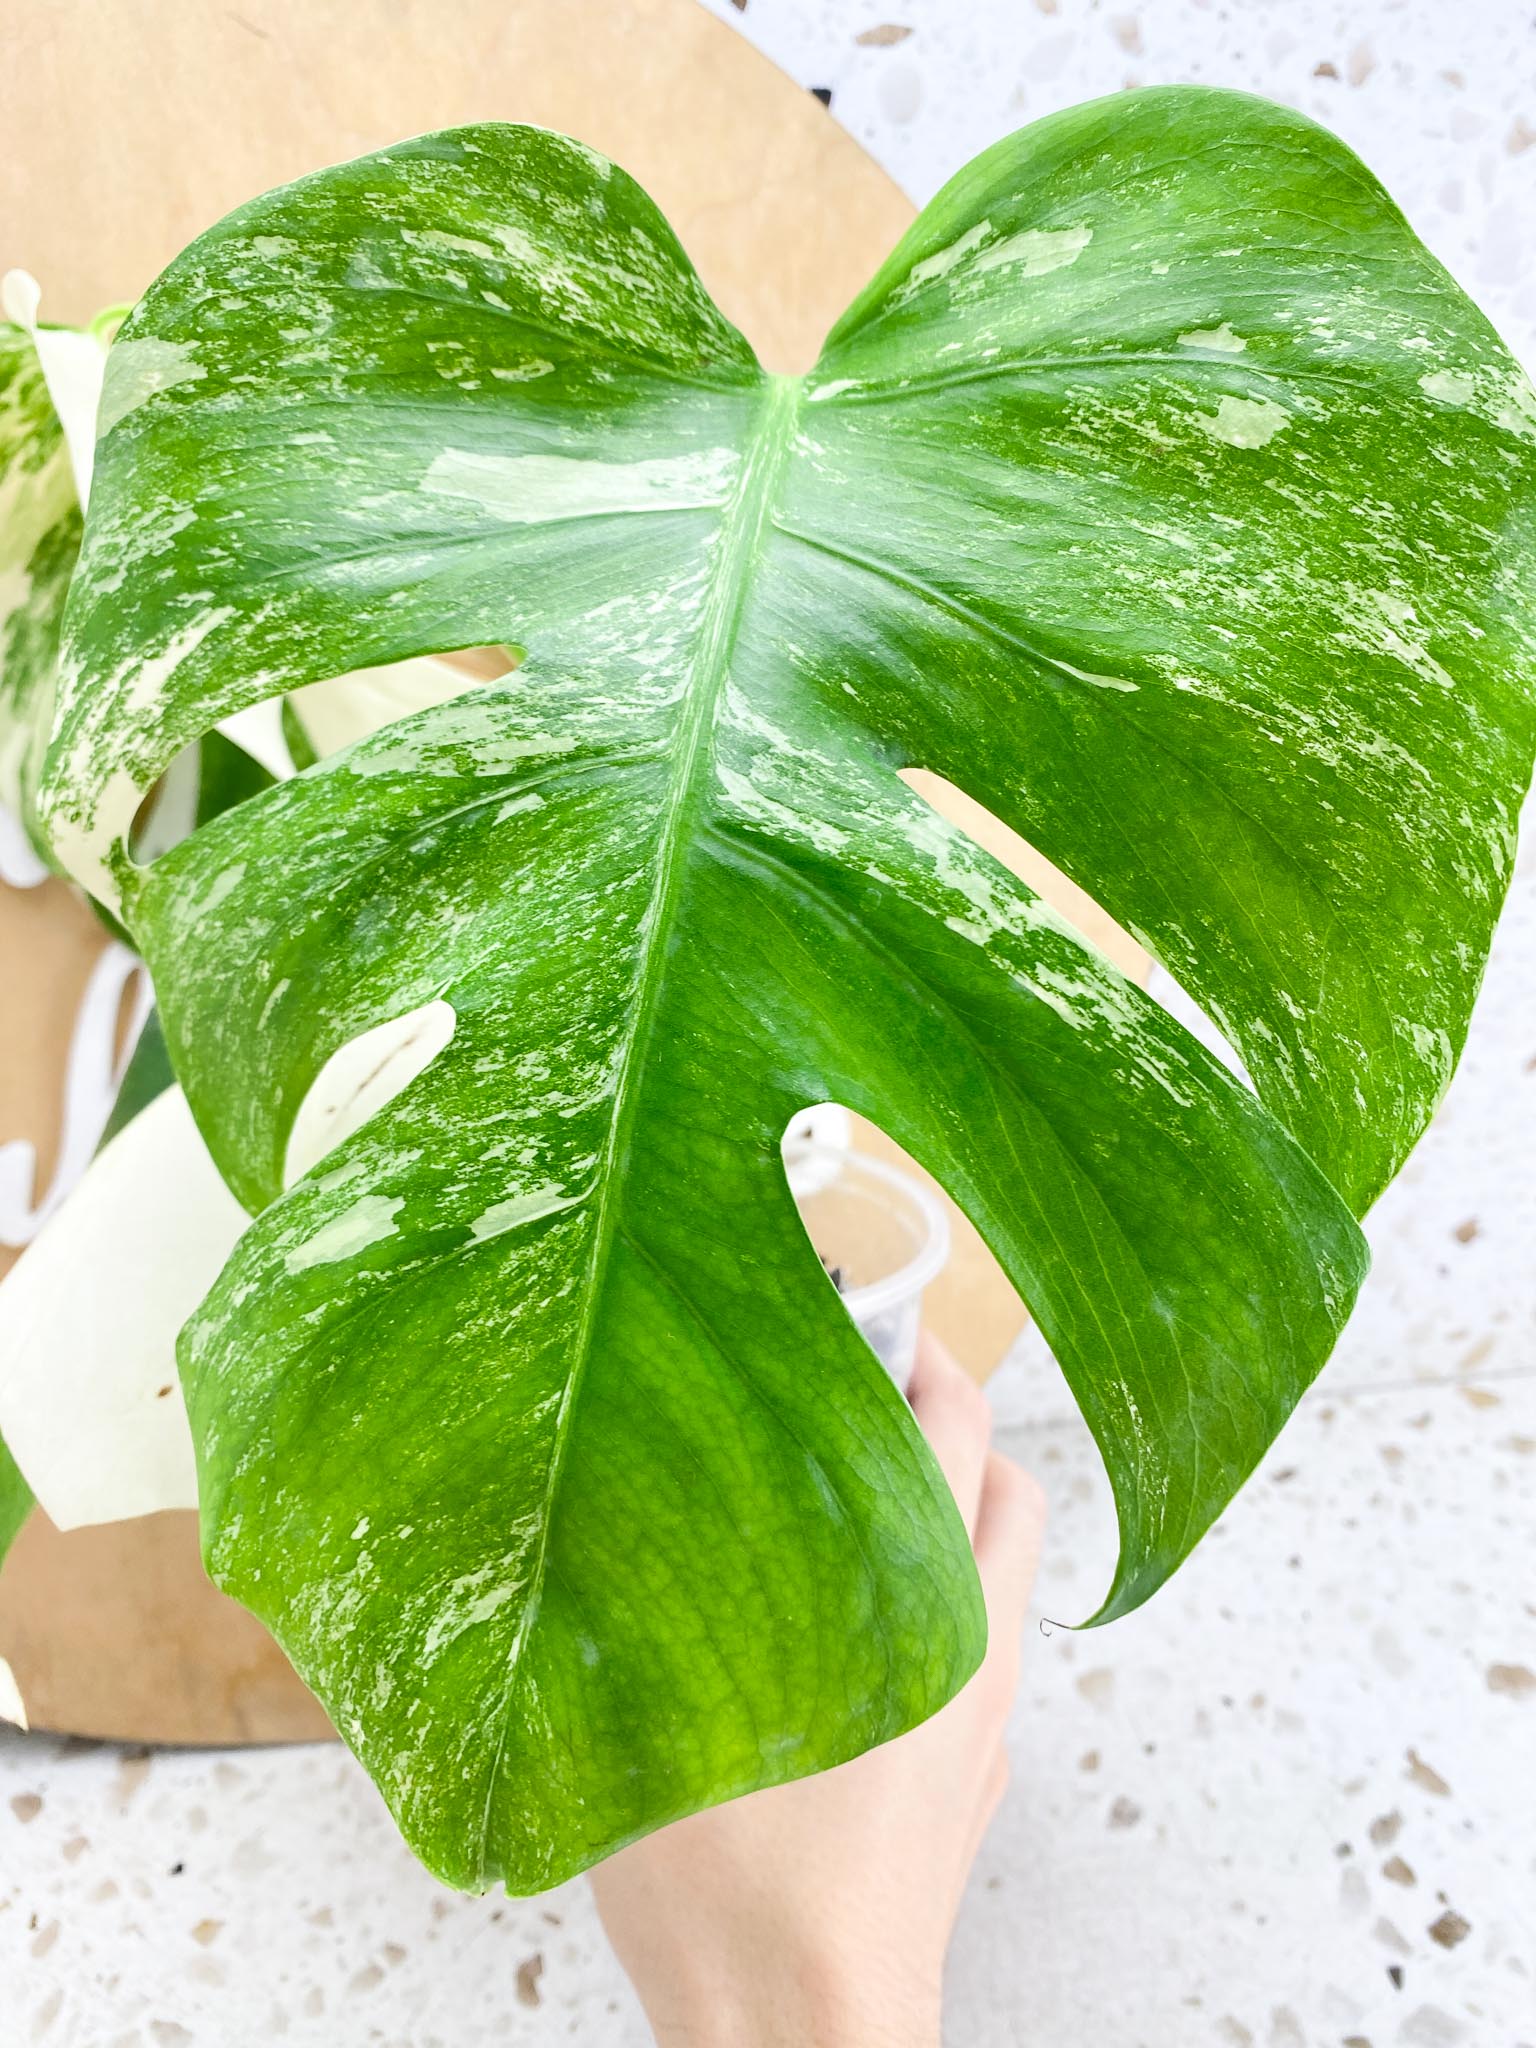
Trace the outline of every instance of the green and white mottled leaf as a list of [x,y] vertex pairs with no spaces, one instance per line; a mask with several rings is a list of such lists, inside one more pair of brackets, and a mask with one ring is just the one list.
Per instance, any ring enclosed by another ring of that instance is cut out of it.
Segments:
[[1416,240],[1370,174],[1333,138],[1287,110],[1248,98],[1169,91],[1098,102],[987,151],[939,195],[829,339],[811,397],[822,456],[815,490],[837,492],[840,526],[786,511],[849,598],[878,581],[885,717],[908,746],[1011,823],[1131,929],[1224,1029],[1270,1108],[1302,1141],[1359,1213],[1400,1165],[1450,1076],[1508,878],[1533,747],[1532,609],[1536,394],[1487,323]]
[[12,269],[0,277],[0,311],[6,320],[29,336],[47,384],[49,403],[64,436],[78,501],[83,505],[89,497],[106,352],[128,309],[124,304],[105,308],[84,328],[61,326],[41,321],[42,292],[37,280],[24,270]]
[[[803,380],[768,377],[704,293],[662,218],[621,170],[546,132],[489,126],[423,138],[266,196],[205,234],[150,291],[114,349],[45,804],[61,857],[124,912],[153,966],[173,1060],[220,1170],[257,1218],[181,1341],[210,1569],[275,1628],[434,1869],[455,1882],[537,1889],[695,1806],[837,1762],[933,1712],[976,1663],[983,1621],[965,1533],[909,1414],[841,1313],[784,1185],[779,1134],[806,1103],[835,1099],[871,1116],[947,1183],[1038,1316],[1102,1448],[1119,1510],[1122,1555],[1100,1619],[1144,1600],[1221,1512],[1328,1353],[1365,1265],[1354,1220],[1426,1121],[1466,1027],[1530,764],[1531,403],[1509,357],[1350,154],[1291,112],[1181,88],[1124,96],[1047,120],[987,153],[933,202]],[[239,708],[360,667],[501,644],[526,656],[514,675],[389,725],[136,868],[124,843],[140,794],[187,741]],[[933,768],[985,801],[1144,937],[1242,1051],[1256,1097],[898,777]],[[452,1041],[366,1124],[285,1189],[291,1124],[323,1064],[358,1034],[433,1002],[453,1009]]]
[[[36,781],[49,733],[60,624],[80,541],[81,513],[69,442],[55,405],[33,331],[7,318],[0,322],[0,799],[41,852],[33,808]],[[68,335],[71,340],[101,352],[86,336]]]

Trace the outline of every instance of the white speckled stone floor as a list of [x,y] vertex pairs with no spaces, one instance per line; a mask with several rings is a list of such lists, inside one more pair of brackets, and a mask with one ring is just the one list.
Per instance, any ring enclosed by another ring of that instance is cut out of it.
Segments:
[[[1013,1732],[1015,1786],[982,1856],[952,1957],[949,2037],[969,2048],[1536,2048],[1536,925],[1536,845],[1528,846],[1462,1069],[1433,1132],[1370,1221],[1377,1267],[1338,1355],[1224,1525],[1153,1607],[1099,1635],[1033,1634]],[[470,2048],[569,2041],[638,2048],[649,2038],[579,1884],[533,1903],[452,1897],[414,1866],[363,1776],[339,1750],[148,1754],[0,1733],[0,2048]],[[1031,115],[1136,80],[1202,76],[1290,99],[1336,126],[1385,175],[1415,223],[1531,361],[1536,355],[1536,22],[1525,2],[1258,6],[1178,0],[844,0],[715,0],[719,10],[808,85],[831,85],[834,108],[920,199],[973,149]],[[1026,1340],[996,1385],[1004,1441],[1043,1475],[1054,1501],[1041,1611],[1070,1620],[1088,1610],[1107,1576],[1113,1531],[1098,1461],[1038,1341]]]

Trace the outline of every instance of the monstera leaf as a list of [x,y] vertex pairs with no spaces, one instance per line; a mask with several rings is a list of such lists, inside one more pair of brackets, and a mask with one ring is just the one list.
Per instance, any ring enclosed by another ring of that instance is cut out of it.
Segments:
[[[37,837],[33,809],[36,781],[48,735],[60,624],[80,542],[81,508],[65,426],[57,410],[34,327],[0,319],[0,800],[34,841]],[[90,338],[61,330],[43,330],[48,340],[66,347],[79,343],[99,354]],[[8,311],[20,288],[12,287],[3,300]]]
[[[1076,109],[989,150],[928,208],[802,378],[769,377],[711,303],[662,218],[621,170],[551,133],[490,125],[427,137],[268,195],[209,231],[153,287],[115,346],[44,801],[58,854],[127,917],[153,966],[173,1061],[218,1165],[256,1219],[181,1341],[210,1570],[271,1624],[378,1780],[415,1848],[447,1879],[536,1889],[697,1805],[837,1762],[932,1713],[976,1665],[984,1624],[964,1529],[907,1410],[840,1310],[786,1190],[779,1136],[806,1103],[834,1098],[876,1119],[953,1190],[1033,1308],[1101,1446],[1119,1507],[1122,1555],[1099,1619],[1143,1601],[1226,1505],[1326,1356],[1364,1272],[1357,1214],[1401,1160],[1451,1072],[1506,877],[1529,762],[1533,399],[1497,340],[1344,147],[1292,113],[1229,94],[1171,89]],[[522,651],[516,673],[395,723],[212,822],[146,868],[126,840],[139,795],[185,743],[240,706],[372,663],[495,644]],[[1243,1055],[1252,1093],[899,778],[934,769],[1028,836],[1167,962]],[[322,1064],[358,1033],[446,1001],[454,1035],[410,1085],[285,1192],[289,1129]]]

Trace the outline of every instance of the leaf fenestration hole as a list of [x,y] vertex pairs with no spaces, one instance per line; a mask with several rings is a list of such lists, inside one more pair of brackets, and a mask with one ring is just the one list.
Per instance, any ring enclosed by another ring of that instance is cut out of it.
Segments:
[[1148,994],[1217,1060],[1231,1072],[1251,1093],[1256,1091],[1248,1070],[1238,1051],[1217,1023],[1160,963],[1153,963],[1147,985]]
[[317,757],[330,755],[388,724],[500,679],[520,665],[521,650],[497,646],[461,649],[441,654],[408,657],[396,662],[358,669],[338,678],[304,686],[290,693],[288,701]]
[[1137,938],[1116,923],[1096,899],[984,806],[943,777],[924,769],[901,770],[901,779],[937,811],[1009,868],[1154,1000],[1251,1090],[1252,1084],[1243,1061],[1217,1022],[1190,996],[1160,962],[1155,962]]
[[[220,721],[213,734],[255,763],[254,775],[286,780],[311,758],[329,755],[394,721],[443,702],[512,672],[521,663],[520,649],[486,646],[416,657],[351,672],[261,701]],[[231,807],[230,797],[252,792],[209,792],[209,735],[186,746],[141,799],[128,835],[128,851],[135,865],[147,867],[220,809]],[[291,745],[284,714],[297,720],[298,734]],[[305,754],[294,757],[301,741]]]
[[1088,891],[1078,885],[1021,836],[970,795],[933,771],[913,768],[901,771],[901,779],[936,811],[967,834],[1046,901],[1133,980],[1145,986],[1151,963],[1143,947],[1113,920]]
[[148,867],[165,852],[189,835],[195,824],[202,749],[198,740],[184,748],[141,799],[128,836],[128,852],[135,865]]
[[394,1099],[424,1071],[453,1038],[457,1020],[453,1007],[438,997],[361,1033],[332,1053],[309,1088],[295,1118],[287,1148],[283,1183],[289,1187]]
[[987,1377],[1024,1325],[1026,1310],[977,1230],[934,1177],[874,1122],[836,1106],[823,1103],[792,1117],[783,1140],[787,1178],[812,1247],[863,1333],[904,1384],[902,1361],[886,1355],[901,1348],[907,1371],[919,1321],[929,1326],[977,1380]]

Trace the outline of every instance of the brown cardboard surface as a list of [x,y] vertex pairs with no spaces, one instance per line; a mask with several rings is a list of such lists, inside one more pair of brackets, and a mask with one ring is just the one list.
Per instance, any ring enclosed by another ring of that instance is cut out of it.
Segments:
[[61,1534],[41,1511],[34,1511],[18,1537],[0,1578],[0,1652],[11,1665],[32,1726],[99,1738],[181,1744],[231,1744],[322,1739],[333,1732],[323,1710],[256,1617],[212,1586],[201,1566],[195,1513],[171,1512]]
[[[37,1149],[37,1188],[46,1186],[54,1169],[64,1075],[73,1020],[94,963],[108,942],[104,929],[76,894],[57,881],[24,892],[0,884],[0,1142],[26,1137]],[[17,1253],[0,1244],[0,1276],[13,1264]]]
[[195,0],[52,0],[0,11],[3,262],[31,269],[43,285],[45,318],[82,321],[106,304],[134,299],[188,240],[237,204],[300,174],[441,126],[495,118],[555,127],[603,150],[633,174],[666,212],[722,308],[748,331],[770,369],[798,369],[812,360],[821,337],[907,225],[912,210],[894,185],[813,99],[691,0],[326,0],[250,0],[238,7],[202,6]]
[[[243,0],[239,8],[113,0],[54,0],[0,13],[1,268],[20,263],[42,281],[46,319],[83,320],[108,303],[132,300],[190,238],[233,206],[282,180],[434,127],[487,118],[532,121],[566,131],[607,152],[636,176],[668,214],[714,295],[775,370],[808,364],[824,332],[903,232],[912,211],[897,189],[816,102],[692,0],[334,0]],[[36,1723],[85,1733],[177,1742],[299,1739],[325,1730],[324,1717],[252,1618],[209,1586],[198,1564],[194,1516],[173,1514],[62,1535],[35,1515],[0,1579],[0,1645]],[[74,1006],[101,939],[93,919],[59,884],[0,895],[0,1136],[29,1135],[50,1151]],[[934,1326],[978,1378],[993,1367],[1022,1323],[1023,1309],[970,1225],[954,1210],[955,1257],[929,1299]],[[1044,864],[965,798],[929,780],[926,793],[1034,881]],[[1071,915],[1085,903],[1059,876],[1044,889]]]

